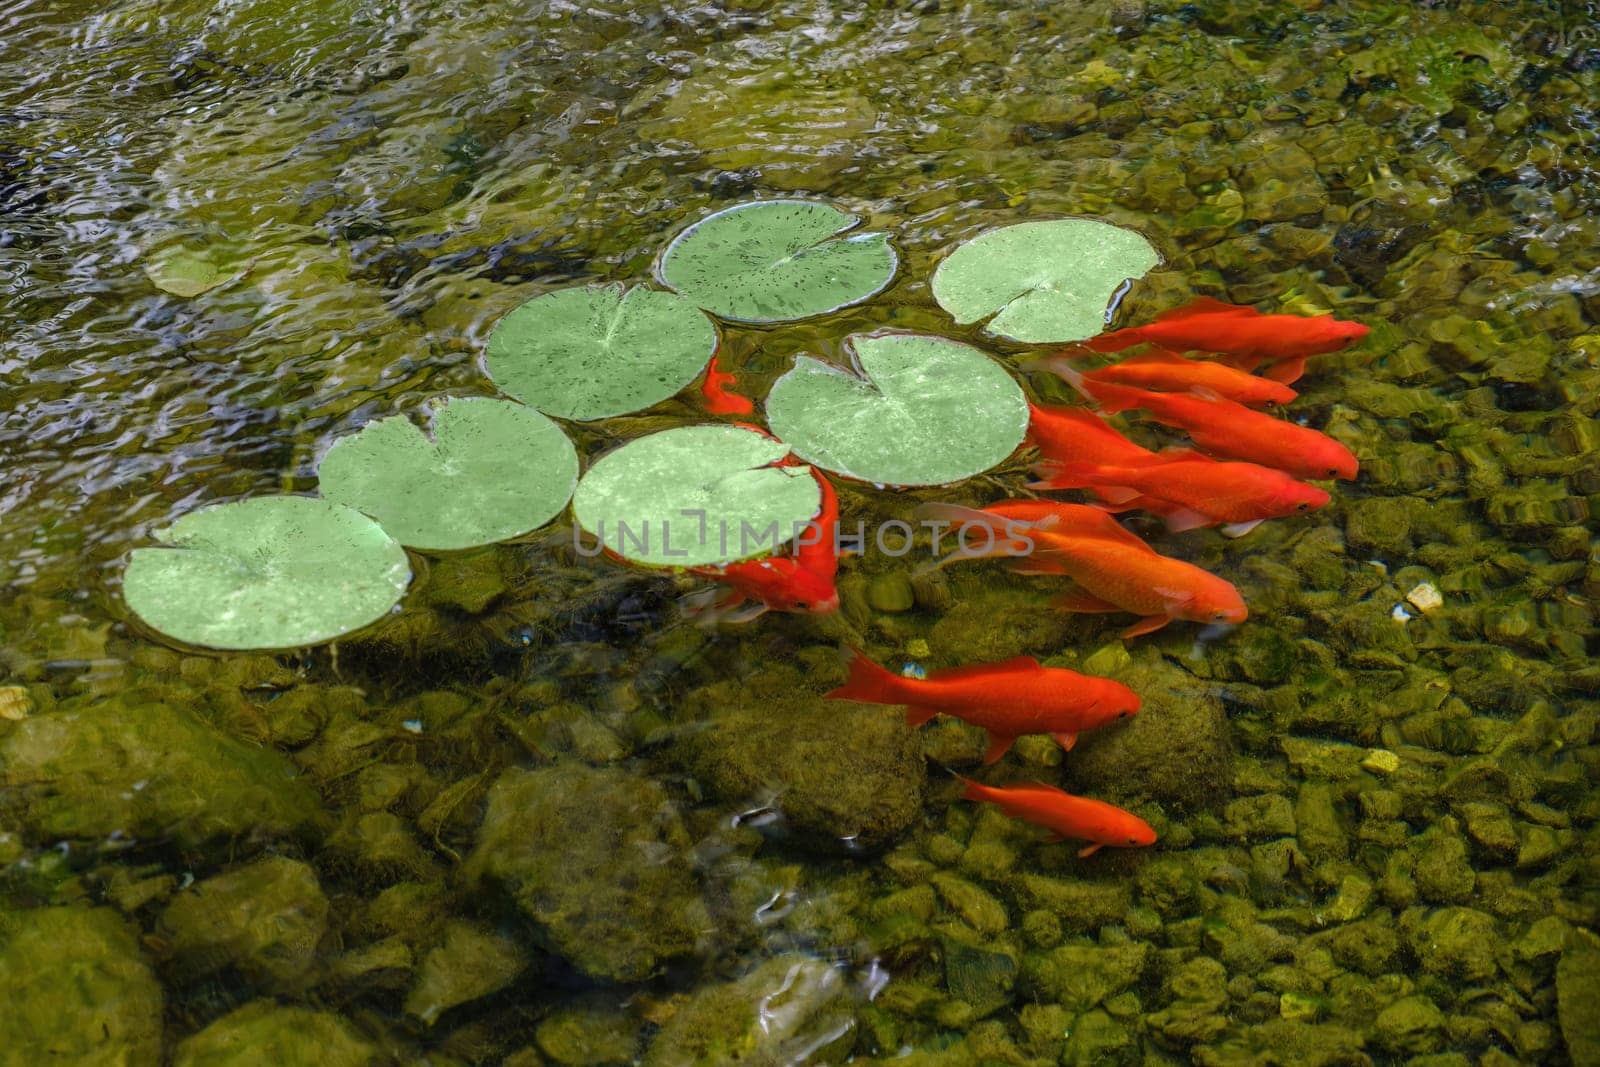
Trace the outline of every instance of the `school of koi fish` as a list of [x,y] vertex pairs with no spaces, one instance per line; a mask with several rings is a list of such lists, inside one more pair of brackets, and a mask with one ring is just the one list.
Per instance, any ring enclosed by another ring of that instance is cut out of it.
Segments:
[[[1311,511],[1329,503],[1329,492],[1302,479],[1354,479],[1357,457],[1330,436],[1257,409],[1290,402],[1308,359],[1360,342],[1369,328],[1334,317],[1271,314],[1202,297],[1143,326],[1106,333],[1073,348],[1022,366],[1064,378],[1094,409],[1031,404],[1028,442],[1039,451],[1032,490],[1082,490],[1095,499],[1087,504],[1044,499],[1003,500],[979,509],[927,503],[916,509],[919,519],[984,526],[992,533],[978,549],[957,551],[937,564],[1002,557],[1019,573],[1066,576],[1074,587],[1054,603],[1067,612],[1131,613],[1141,618],[1121,632],[1124,639],[1151,633],[1176,620],[1216,625],[1243,622],[1248,609],[1234,585],[1187,562],[1162,555],[1116,520],[1115,514],[1138,509],[1161,517],[1171,532],[1217,526],[1227,537],[1241,536],[1265,520]],[[1019,736],[1044,732],[1070,751],[1078,734],[1135,715],[1140,696],[1114,680],[1043,666],[1030,657],[936,671],[921,679],[893,674],[854,649],[848,681],[827,697],[906,707],[907,724],[918,727],[942,712],[987,731],[986,766],[1001,758]],[[717,605],[724,620],[751,618],[767,610],[820,613],[837,610],[837,497],[826,477],[814,470],[823,494],[814,537],[804,537],[790,554],[693,571],[726,588]],[[1084,840],[1083,858],[1105,847],[1139,847],[1157,840],[1146,821],[1113,805],[1044,785],[998,788],[963,778],[963,799],[986,803],[1049,830],[1048,841]],[[1128,439],[1107,420],[1129,410],[1186,434],[1194,447],[1151,451]],[[718,414],[746,414],[751,402],[727,389],[736,377],[712,364],[701,390],[708,410]],[[1075,360],[1144,345],[1148,351],[1086,373]],[[1188,359],[1182,352],[1210,353],[1215,359]]]

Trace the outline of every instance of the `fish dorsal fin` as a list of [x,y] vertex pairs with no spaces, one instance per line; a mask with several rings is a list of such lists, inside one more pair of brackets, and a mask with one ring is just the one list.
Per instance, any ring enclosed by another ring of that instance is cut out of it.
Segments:
[[1034,658],[1029,656],[1018,656],[1004,661],[947,668],[931,672],[927,676],[927,681],[941,681],[977,677],[992,677],[996,671],[1041,671],[1046,669]]
[[1164,312],[1156,316],[1156,321],[1164,321],[1199,315],[1236,315],[1244,317],[1256,317],[1261,315],[1254,307],[1229,304],[1211,297],[1199,296],[1184,306]]
[[1226,400],[1223,396],[1214,389],[1210,387],[1202,385],[1195,385],[1189,391],[1190,395],[1194,396],[1206,401],[1215,403],[1222,402]]
[[[1181,447],[1174,447],[1163,450],[1156,454],[1162,459],[1170,462],[1185,461],[1196,461],[1216,464],[1218,461],[1214,458],[1191,448]],[[1125,466],[1134,466],[1130,462]]]

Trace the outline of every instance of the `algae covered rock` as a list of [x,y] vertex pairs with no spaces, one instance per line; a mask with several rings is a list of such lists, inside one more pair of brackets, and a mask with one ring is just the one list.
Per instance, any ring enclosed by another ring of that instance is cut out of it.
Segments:
[[1115,728],[1088,732],[1080,738],[1071,759],[1067,791],[1109,798],[1146,798],[1189,808],[1202,807],[1228,794],[1233,756],[1226,715],[1220,701],[1203,681],[1147,653],[1115,677],[1142,695],[1142,713]]
[[644,1067],[713,1067],[734,1062],[746,1067],[770,1067],[805,1062],[838,1062],[837,1052],[848,1048],[855,1026],[846,983],[840,970],[819,960],[794,955],[773,958],[738,980],[700,988],[664,1026],[652,1041],[643,1061]]
[[1133,985],[1143,973],[1151,957],[1150,945],[1135,942],[1115,945],[1081,944],[1063,945],[1048,952],[1030,956],[1025,963],[1024,975],[1029,985],[1039,994],[1076,1011],[1088,1011]]
[[141,956],[134,931],[110,908],[59,907],[0,914],[0,973],[9,978],[6,1010],[0,1014],[0,1066],[31,1067],[44,1062],[119,1067],[160,1062],[163,1002],[161,988]]
[[174,898],[158,922],[174,971],[182,980],[196,980],[231,966],[248,980],[276,991],[295,992],[309,983],[318,961],[318,949],[328,931],[329,903],[309,865],[274,855],[200,882]]
[[687,856],[692,844],[674,804],[660,785],[616,769],[594,769],[578,764],[561,764],[532,771],[508,770],[489,790],[487,811],[464,872],[469,880],[486,879],[500,884],[559,954],[585,973],[604,981],[640,981],[666,962],[690,954],[712,923]]
[[1572,1062],[1577,1067],[1600,1065],[1600,942],[1591,935],[1575,934],[1570,936],[1556,968],[1556,987],[1561,1034]]
[[1393,1052],[1402,1053],[1425,1053],[1437,1050],[1442,1042],[1446,1020],[1443,1012],[1426,996],[1417,995],[1402,998],[1389,1005],[1378,1015],[1374,1025],[1374,1035],[1379,1044]]
[[535,1035],[538,1048],[549,1059],[566,1067],[613,1067],[637,1062],[640,1025],[615,999],[602,994],[564,1005],[540,1022]]
[[391,1062],[378,1046],[362,1037],[349,1021],[333,1013],[277,1004],[267,1000],[258,1000],[240,1007],[179,1044],[173,1058],[173,1067],[246,1067],[259,1064],[315,1064],[319,1067],[358,1067]]
[[313,824],[320,816],[320,801],[287,760],[273,751],[246,746],[219,733],[190,712],[158,704],[128,707],[113,701],[97,701],[87,706],[29,717],[0,737],[0,813],[11,814],[36,838],[171,837],[184,848],[198,848],[218,838],[282,837]]
[[431,1025],[443,1013],[453,1007],[488,995],[506,987],[528,966],[528,955],[510,938],[476,924],[453,920],[446,928],[444,940],[424,957],[413,986],[405,1001],[405,1011]]
[[746,703],[739,699],[736,683],[700,691],[699,702],[713,709],[707,726],[684,737],[675,757],[720,800],[732,804],[772,795],[788,826],[807,846],[825,851],[853,853],[881,848],[895,839],[920,816],[926,771],[919,734],[906,726],[900,709],[821,700],[800,691],[789,701]]
[[1502,939],[1495,920],[1484,912],[1465,907],[1443,907],[1427,915],[1418,922],[1406,922],[1410,914],[1403,919],[1403,926],[1409,926],[1408,942],[1426,971],[1472,982],[1483,981],[1497,972],[1496,951]]

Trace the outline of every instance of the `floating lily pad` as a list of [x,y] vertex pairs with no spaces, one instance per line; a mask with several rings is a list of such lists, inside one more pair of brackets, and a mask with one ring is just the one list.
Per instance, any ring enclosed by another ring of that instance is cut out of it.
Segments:
[[381,419],[335,442],[321,461],[318,474],[322,496],[370,515],[402,544],[419,549],[455,550],[491,543],[524,534],[548,522],[566,505],[577,482],[578,462],[574,446],[555,422],[529,407],[506,400],[487,398],[456,398],[439,402],[430,414],[431,439],[405,415]]
[[769,323],[807,318],[861,302],[889,285],[898,261],[885,233],[867,233],[839,236],[860,222],[858,217],[823,203],[801,200],[771,200],[736,205],[706,217],[681,232],[663,252],[656,272],[662,282],[726,321]]
[[502,318],[490,337],[484,357],[485,371],[503,393],[555,417],[589,421],[634,412],[661,402],[684,388],[706,367],[717,346],[716,326],[693,302],[675,294],[638,287],[628,289],[617,285],[556,290],[530,300]]
[[412,576],[405,552],[377,523],[351,508],[330,501],[296,496],[269,496],[207,507],[187,514],[156,536],[169,547],[134,549],[124,575],[124,596],[132,611],[153,628],[185,643],[220,649],[285,649],[320,643],[364,626],[385,615],[399,600]]
[[986,231],[956,249],[939,265],[932,279],[933,298],[961,325],[988,318],[987,333],[1026,343],[1067,342],[1089,338],[1105,330],[1105,310],[1116,291],[1126,280],[1141,277],[1161,260],[1146,238],[1133,231],[1089,219],[1065,219],[1017,224]]
[[178,297],[191,298],[228,284],[242,276],[252,265],[248,262],[230,262],[227,255],[210,248],[195,250],[180,244],[167,246],[145,254],[143,272],[156,288]]
[[712,565],[769,554],[818,514],[821,491],[807,466],[775,466],[790,453],[787,446],[763,434],[735,426],[701,425],[668,430],[637,439],[602,457],[586,472],[573,497],[573,511],[579,525],[620,556],[644,564],[682,567]]
[[773,386],[765,404],[770,429],[802,458],[822,468],[862,480],[887,485],[930,485],[951,483],[985,471],[1005,460],[1022,441],[1028,422],[1027,401],[1020,387],[1005,369],[976,348],[938,336],[886,333],[846,338],[859,375],[804,355]]

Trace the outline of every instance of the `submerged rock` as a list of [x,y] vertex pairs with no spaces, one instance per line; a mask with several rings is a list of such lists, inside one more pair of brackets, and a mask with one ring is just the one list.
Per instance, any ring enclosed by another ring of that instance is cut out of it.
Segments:
[[1142,712],[1123,724],[1083,734],[1070,758],[1067,791],[1109,798],[1146,798],[1189,808],[1203,807],[1227,795],[1233,758],[1226,715],[1220,702],[1203,682],[1163,660],[1146,656],[1116,675],[1117,680],[1133,688],[1143,698]]
[[175,897],[161,917],[158,929],[168,944],[172,967],[180,980],[193,981],[231,966],[247,979],[273,991],[296,992],[310,983],[319,958],[319,947],[328,931],[329,904],[312,869],[307,864],[274,855],[202,881]]
[[1556,987],[1560,1028],[1568,1053],[1575,1067],[1592,1067],[1600,1064],[1600,1000],[1600,944],[1592,935],[1572,934],[1556,968]]
[[347,1020],[336,1014],[258,1000],[240,1007],[179,1044],[173,1058],[173,1067],[247,1067],[259,1064],[315,1064],[319,1067],[360,1067],[392,1061],[376,1045],[362,1037]]
[[163,1005],[161,987],[142,958],[132,929],[110,908],[59,907],[0,914],[0,973],[9,978],[5,1012],[0,1013],[0,1066],[29,1067],[45,1062],[117,1067],[160,1062]]
[[808,846],[823,851],[853,853],[885,847],[921,816],[925,766],[919,734],[906,726],[900,709],[820,700],[811,694],[797,693],[793,699],[745,703],[739,699],[735,685],[718,685],[696,694],[700,702],[714,709],[705,728],[686,735],[674,756],[722,802],[741,803],[770,796],[791,830]]
[[842,971],[821,961],[799,956],[783,956],[770,960],[736,981],[703,987],[691,994],[690,1001],[662,1026],[642,1062],[647,1067],[713,1067],[734,1062],[746,1067],[769,1067],[808,1062],[838,1062],[838,1052],[848,1046],[855,1024]]
[[130,707],[114,701],[99,701],[84,707],[33,716],[15,725],[0,741],[0,815],[15,810],[19,822],[36,838],[171,837],[184,848],[198,848],[218,838],[283,837],[314,823],[320,816],[320,801],[287,760],[273,751],[245,746],[217,732],[192,713],[156,703]]
[[508,986],[528,965],[528,955],[510,938],[470,922],[452,921],[446,929],[444,940],[424,957],[414,985],[405,1001],[405,1011],[431,1025],[443,1013],[453,1007],[493,993]]
[[464,872],[469,880],[486,878],[502,886],[558,953],[584,972],[603,981],[643,981],[665,963],[691,953],[712,924],[688,855],[692,844],[674,804],[660,785],[616,769],[594,769],[578,764],[561,764],[533,771],[509,770],[489,790],[488,808]]

